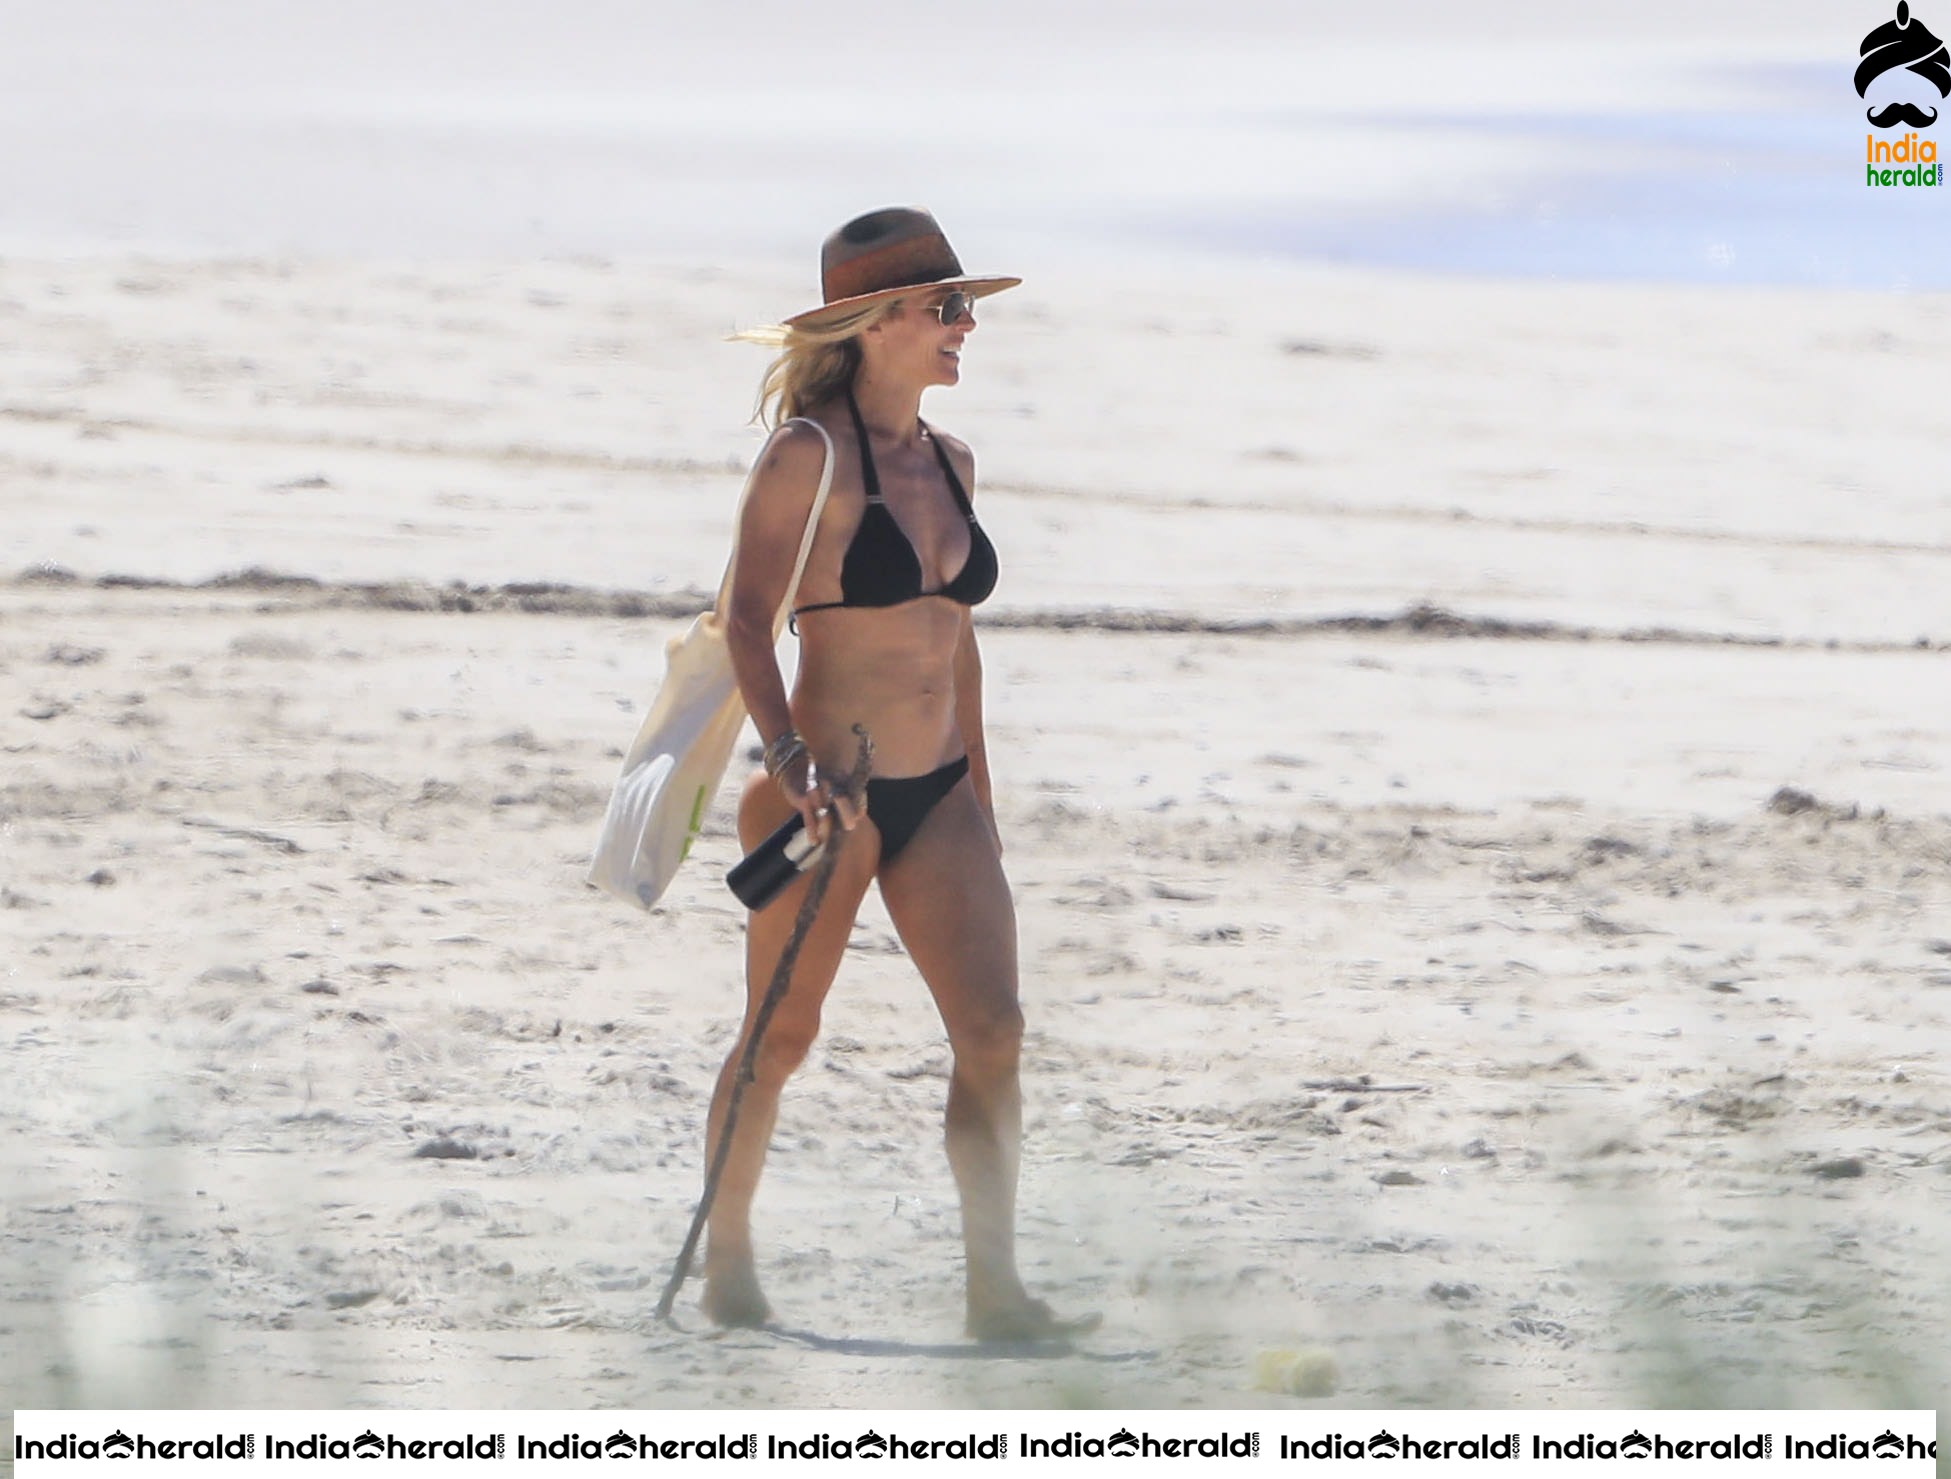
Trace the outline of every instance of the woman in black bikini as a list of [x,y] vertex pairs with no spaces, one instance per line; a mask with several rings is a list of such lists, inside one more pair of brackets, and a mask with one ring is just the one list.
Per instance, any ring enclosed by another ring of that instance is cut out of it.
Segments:
[[[928,386],[955,384],[976,298],[1016,285],[1018,278],[968,278],[927,212],[891,208],[855,219],[828,238],[822,253],[823,304],[752,338],[784,347],[765,380],[761,404],[782,422],[761,453],[741,518],[727,628],[741,692],[766,747],[766,768],[746,783],[739,810],[740,839],[748,851],[798,809],[815,839],[834,824],[848,829],[823,906],[800,951],[788,992],[765,1032],[708,1224],[705,1309],[720,1324],[758,1325],[771,1317],[756,1274],[749,1217],[783,1086],[812,1044],[861,899],[877,879],[888,911],[943,1016],[954,1058],[946,1112],[946,1143],[963,1210],[969,1332],[982,1340],[1039,1339],[1075,1330],[1025,1291],[1014,1263],[1015,1201],[1021,1132],[1018,1063],[1021,1036],[1014,911],[1002,867],[983,740],[979,658],[970,612],[995,586],[998,558],[970,504],[974,462],[966,446],[921,422],[918,403]],[[831,441],[836,466],[793,613],[801,641],[798,678],[788,698],[771,635]],[[750,1024],[794,924],[804,878],[749,919],[746,1026]],[[875,768],[863,805],[828,785],[850,769],[858,723],[873,735]],[[706,1143],[715,1147],[744,1033],[719,1076]]]

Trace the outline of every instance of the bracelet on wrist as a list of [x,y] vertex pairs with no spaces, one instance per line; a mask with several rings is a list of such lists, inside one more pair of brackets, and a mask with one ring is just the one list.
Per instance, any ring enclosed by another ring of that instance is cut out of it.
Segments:
[[766,746],[763,756],[763,766],[769,776],[776,781],[784,769],[809,752],[806,745],[797,732],[789,728],[774,739]]

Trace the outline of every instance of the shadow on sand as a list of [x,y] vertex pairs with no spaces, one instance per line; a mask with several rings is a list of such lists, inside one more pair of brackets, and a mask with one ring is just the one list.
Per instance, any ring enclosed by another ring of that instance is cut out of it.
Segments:
[[835,1337],[808,1330],[769,1324],[756,1331],[813,1351],[844,1355],[945,1360],[1040,1359],[1071,1358],[1108,1367],[1155,1360],[1158,1352],[1141,1350],[1115,1351],[1082,1350],[1075,1339],[980,1343],[971,1340],[952,1343],[924,1343],[863,1337]]

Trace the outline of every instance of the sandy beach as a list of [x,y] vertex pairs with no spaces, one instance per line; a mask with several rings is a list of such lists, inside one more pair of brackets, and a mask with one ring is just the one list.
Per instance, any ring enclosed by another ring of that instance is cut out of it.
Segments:
[[[846,28],[784,0],[707,12],[597,0],[269,8],[243,0],[73,0],[15,29],[1,65],[0,422],[0,1408],[1934,1407],[1951,1374],[1951,801],[1951,503],[1940,487],[1951,342],[1940,191],[1868,191],[1856,43],[1889,5],[1449,6],[999,4],[946,33],[887,0],[860,0]],[[1028,1034],[1021,1254],[1034,1288],[1105,1323],[1071,1349],[981,1349],[962,1338],[959,1225],[939,1127],[949,1061],[935,1014],[878,901],[869,898],[812,1058],[787,1093],[756,1223],[776,1327],[733,1334],[651,1316],[699,1192],[705,1100],[743,998],[729,782],[663,907],[636,914],[581,882],[616,767],[678,633],[715,590],[745,469],[761,353],[724,337],[813,302],[813,246],[848,214],[898,200],[934,207],[972,270],[1021,273],[968,340],[964,383],[923,410],[972,445],[1002,583],[981,612],[989,751],[1020,927]],[[1302,1397],[1257,1379],[1283,1350],[1333,1364],[1334,1391]]]
[[580,883],[614,769],[676,633],[719,574],[760,360],[721,336],[805,295],[804,273],[628,262],[119,258],[5,261],[0,656],[0,1184],[0,1378],[14,1406],[862,1407],[1296,1404],[1253,1383],[1264,1350],[1332,1351],[1341,1406],[1932,1406],[1943,1387],[1951,1224],[1951,815],[1945,805],[1951,508],[1934,486],[1951,300],[1813,291],[1493,282],[1295,267],[1180,275],[1053,274],[995,302],[970,344],[968,383],[925,409],[974,445],[1004,583],[983,613],[991,755],[1021,928],[1029,1031],[1023,1254],[1036,1286],[1107,1321],[1073,1351],[986,1353],[960,1339],[957,1214],[938,1136],[947,1055],[924,991],[871,899],[812,1059],[787,1096],[757,1223],[779,1329],[727,1335],[649,1318],[697,1194],[703,1107],[741,990],[727,785],[696,854],[657,913],[635,915]]

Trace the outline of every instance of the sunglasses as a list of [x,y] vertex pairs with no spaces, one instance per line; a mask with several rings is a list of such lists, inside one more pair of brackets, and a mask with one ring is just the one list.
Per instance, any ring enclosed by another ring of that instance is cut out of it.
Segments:
[[951,326],[966,315],[972,323],[975,319],[974,306],[976,299],[971,295],[961,291],[951,291],[938,304],[932,305],[926,310],[935,316],[943,326]]

